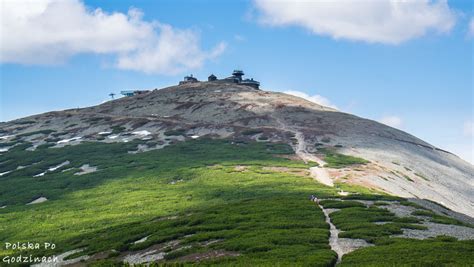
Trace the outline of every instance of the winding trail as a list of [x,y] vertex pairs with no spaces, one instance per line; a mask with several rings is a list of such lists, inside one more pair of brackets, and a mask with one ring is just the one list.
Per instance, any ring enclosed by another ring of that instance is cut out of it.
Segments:
[[330,218],[329,214],[333,212],[338,211],[338,209],[326,209],[320,204],[318,200],[315,200],[316,203],[322,211],[325,216],[325,221],[330,225],[330,231],[329,244],[331,248],[337,255],[337,260],[335,266],[342,262],[342,256],[358,249],[370,246],[374,246],[374,244],[370,244],[365,240],[361,239],[343,238],[339,237],[340,230],[336,228],[336,227],[332,222]]
[[337,257],[336,265],[340,263],[342,259],[342,256],[345,254],[343,249],[339,241],[338,233],[340,232],[331,221],[327,210],[323,208],[323,206],[318,203],[318,205],[321,209],[323,212],[325,216],[325,220],[330,226],[330,233],[329,244],[332,250],[336,252],[338,259]]
[[290,127],[286,124],[278,117],[274,117],[281,129],[291,132],[294,134],[297,141],[297,145],[292,145],[295,152],[305,163],[311,162],[310,161],[318,163],[319,166],[309,168],[311,177],[323,184],[329,186],[333,187],[334,185],[333,181],[327,171],[323,166],[327,163],[323,161],[323,160],[308,152],[308,144],[306,141],[302,132],[294,128]]

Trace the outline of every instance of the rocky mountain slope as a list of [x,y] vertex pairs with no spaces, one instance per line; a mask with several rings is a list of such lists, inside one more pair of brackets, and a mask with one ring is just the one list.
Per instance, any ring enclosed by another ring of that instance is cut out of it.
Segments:
[[[203,137],[224,138],[235,140],[256,140],[260,142],[282,142],[291,144],[299,157],[308,162],[317,162],[319,167],[311,167],[311,175],[320,182],[332,186],[336,183],[349,183],[379,190],[402,197],[434,201],[454,211],[474,217],[474,167],[456,156],[433,146],[409,134],[382,124],[319,105],[291,95],[258,90],[243,85],[206,82],[201,82],[170,87],[131,97],[126,97],[91,107],[46,113],[0,124],[2,148],[2,153],[6,153],[15,144],[10,141],[14,138],[32,142],[31,150],[40,145],[49,144],[59,147],[88,141],[107,142],[126,142],[136,139],[152,140],[157,141],[152,145],[139,145],[135,152],[159,149],[177,142]],[[354,168],[335,168],[325,163],[328,150],[365,159],[370,163]]]

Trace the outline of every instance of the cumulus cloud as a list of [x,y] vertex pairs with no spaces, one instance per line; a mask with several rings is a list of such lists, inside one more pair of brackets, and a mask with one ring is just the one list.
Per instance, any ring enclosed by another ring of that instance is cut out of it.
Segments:
[[156,27],[160,29],[160,35],[152,41],[146,43],[139,48],[132,52],[119,56],[117,66],[122,69],[127,69],[132,70],[143,71],[147,73],[178,73],[190,69],[195,69],[201,67],[206,60],[215,58],[221,54],[226,48],[225,43],[220,43],[211,52],[203,52],[199,46],[199,39],[195,32],[188,30],[177,30],[168,25],[159,25]]
[[307,100],[320,105],[336,109],[338,109],[335,105],[331,103],[328,99],[322,96],[318,95],[309,95],[303,92],[299,91],[295,91],[289,90],[291,91],[284,91],[284,93],[300,97]]
[[455,23],[455,14],[449,7],[446,0],[423,0],[401,1],[396,0],[380,1],[376,0],[360,1],[347,0],[331,1],[290,1],[254,0],[255,6],[260,12],[260,22],[268,25],[277,26],[295,25],[303,27],[315,34],[330,36],[336,39],[343,39],[390,44],[397,44],[423,35],[430,31],[442,33],[450,31]]
[[464,135],[471,137],[474,137],[474,122],[470,121],[466,121],[464,124],[464,130],[463,128]]
[[399,128],[402,126],[403,122],[401,118],[397,116],[393,116],[394,115],[390,116],[386,116],[380,119],[379,122],[384,124],[395,128]]
[[79,0],[23,0],[21,1],[3,1],[1,5],[1,13],[0,32],[2,39],[2,44],[0,50],[0,62],[5,63],[32,64],[56,64],[64,62],[72,56],[83,53],[104,54],[112,54],[116,61],[114,65],[119,68],[141,71],[152,73],[171,74],[185,70],[199,67],[207,60],[218,56],[225,49],[225,44],[221,43],[209,51],[204,51],[200,48],[198,31],[176,29],[171,26],[156,21],[150,22],[144,21],[142,12],[132,7],[126,14],[121,12],[107,13],[100,9],[91,9],[87,7]]

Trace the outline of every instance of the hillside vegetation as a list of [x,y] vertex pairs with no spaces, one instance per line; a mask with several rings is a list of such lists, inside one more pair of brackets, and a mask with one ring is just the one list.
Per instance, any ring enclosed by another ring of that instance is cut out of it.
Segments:
[[[148,142],[143,140],[112,144],[87,142],[78,145],[59,148],[39,147],[34,151],[26,151],[28,143],[17,144],[0,159],[0,173],[7,173],[0,177],[0,206],[7,206],[0,210],[0,242],[52,242],[56,244],[56,250],[38,250],[32,251],[0,250],[1,257],[32,253],[38,256],[58,254],[69,251],[75,251],[68,259],[87,255],[82,264],[106,266],[121,265],[125,262],[144,263],[147,255],[154,255],[158,263],[175,263],[244,266],[333,266],[338,258],[329,245],[329,226],[321,209],[307,198],[311,195],[316,195],[325,209],[336,209],[330,216],[335,225],[342,230],[341,237],[362,239],[372,245],[344,255],[342,265],[400,266],[405,265],[473,265],[474,240],[459,241],[454,238],[442,237],[420,240],[392,237],[406,229],[424,229],[418,217],[402,218],[382,207],[396,202],[409,206],[446,224],[464,224],[444,216],[428,214],[426,210],[402,199],[347,185],[340,187],[353,194],[346,196],[338,195],[340,188],[323,186],[304,173],[308,166],[301,161],[288,159],[294,152],[287,144],[248,142],[234,142],[226,140],[198,139],[174,144],[162,149],[133,154],[139,145]],[[342,157],[333,154],[334,160],[327,160],[341,168],[344,164],[363,163],[363,159]],[[94,172],[75,176],[85,164],[98,168]],[[44,203],[25,205],[41,197],[48,199]],[[367,207],[365,201],[373,201],[374,205]]]

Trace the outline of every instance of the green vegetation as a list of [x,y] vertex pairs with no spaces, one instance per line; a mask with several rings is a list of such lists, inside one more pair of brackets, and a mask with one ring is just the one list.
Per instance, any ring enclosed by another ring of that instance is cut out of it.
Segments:
[[126,130],[126,127],[117,125],[112,127],[111,126],[112,132],[112,134],[118,134]]
[[320,203],[324,208],[334,208],[338,209],[352,207],[364,207],[366,206],[362,203],[357,201],[350,201],[328,200],[321,200]]
[[412,211],[412,215],[419,216],[423,216],[430,217],[430,221],[432,222],[444,224],[452,224],[465,226],[470,227],[474,227],[474,226],[471,225],[446,216],[440,215],[428,210],[417,210],[413,212]]
[[15,124],[23,125],[26,124],[31,124],[37,122],[35,121],[29,120],[25,120],[23,121],[16,121]]
[[176,130],[169,130],[164,132],[164,135],[169,136],[179,136],[185,134],[186,130],[184,129],[178,129]]
[[15,142],[7,142],[5,143],[0,143],[0,148],[3,148],[13,146],[17,143]]
[[[421,229],[426,229],[425,227],[412,224],[420,221],[415,218],[398,218],[392,213],[385,209],[372,206],[370,208],[362,207],[353,204],[345,208],[335,212],[330,215],[331,219],[338,229],[345,231],[341,233],[340,232],[339,237],[346,238],[355,238],[364,239],[367,241],[372,243],[383,242],[392,235],[397,234],[402,234],[402,228]],[[384,224],[375,224],[375,222],[384,222]]]
[[[87,254],[115,249],[119,251],[134,250],[147,247],[153,244],[177,240],[189,248],[167,254],[168,261],[179,260],[182,255],[214,250],[223,250],[238,253],[239,257],[218,258],[208,261],[217,264],[226,263],[240,265],[315,265],[327,266],[335,262],[336,255],[328,246],[329,231],[321,210],[306,198],[313,193],[322,196],[334,196],[336,190],[318,185],[313,179],[280,172],[262,171],[262,166],[278,166],[292,168],[308,167],[304,163],[275,156],[291,151],[288,145],[263,143],[233,144],[229,141],[221,141],[201,139],[183,142],[158,150],[131,155],[126,152],[135,149],[139,142],[106,144],[100,143],[88,143],[60,148],[40,148],[36,151],[25,151],[18,145],[5,155],[5,159],[0,164],[0,172],[15,169],[20,165],[29,167],[1,176],[0,203],[9,207],[0,210],[0,242],[12,240],[57,243],[58,251],[33,251],[39,255],[55,254],[84,246]],[[74,168],[65,172],[58,171],[39,177],[32,176],[66,160],[72,162],[66,168]],[[97,172],[79,176],[72,175],[83,163],[99,167]],[[40,196],[48,197],[48,201],[42,204],[23,205]],[[233,172],[236,165],[250,166],[245,172]],[[149,235],[146,242],[134,245],[133,241]],[[203,246],[202,241],[221,240],[208,246]],[[0,256],[11,255],[18,252],[2,250]],[[173,184],[177,179],[183,182]]]
[[324,160],[328,163],[324,166],[326,167],[333,168],[343,168],[352,165],[369,163],[370,162],[364,159],[352,156],[344,155],[336,152],[328,148],[321,148],[317,151],[324,154]]
[[[0,206],[8,205],[0,211],[0,242],[54,242],[58,248],[53,251],[38,250],[22,252],[0,249],[0,258],[21,253],[39,255],[56,255],[79,247],[86,250],[73,256],[105,252],[108,258],[95,264],[99,266],[113,266],[117,264],[116,259],[124,253],[144,249],[153,245],[179,241],[178,248],[168,248],[165,258],[169,266],[185,260],[190,255],[215,251],[225,251],[240,255],[203,260],[202,265],[265,266],[333,266],[337,255],[328,246],[329,227],[321,210],[307,198],[313,193],[324,207],[341,209],[330,214],[332,222],[341,230],[340,237],[362,238],[376,245],[344,255],[342,265],[400,265],[399,254],[404,253],[413,257],[407,262],[413,265],[438,262],[446,264],[469,264],[472,251],[472,242],[441,238],[426,241],[397,239],[389,236],[401,233],[402,228],[423,229],[416,217],[399,218],[382,207],[366,207],[360,200],[373,200],[379,206],[395,201],[413,206],[417,205],[399,198],[379,193],[366,188],[339,183],[334,187],[323,186],[309,177],[298,176],[290,171],[310,167],[302,161],[289,160],[285,155],[294,153],[290,145],[277,143],[200,139],[177,143],[159,150],[135,154],[126,153],[135,150],[139,144],[153,144],[143,140],[124,143],[87,143],[59,148],[48,148],[51,144],[39,146],[36,151],[24,151],[33,144],[26,142],[18,143],[1,157],[0,172],[13,171],[0,177]],[[98,171],[80,176],[72,175],[84,164],[98,167]],[[40,177],[32,177],[65,161],[70,161],[69,165]],[[33,205],[24,205],[39,197],[46,197],[49,201]],[[353,193],[346,197],[337,196],[340,189]],[[263,167],[285,167],[286,172]],[[426,248],[418,262],[419,247]],[[143,243],[133,244],[142,237],[148,237]],[[245,166],[244,171],[236,171],[236,166]],[[18,171],[17,166],[27,166]],[[423,214],[435,218],[433,214]]]
[[256,129],[249,129],[242,131],[241,134],[244,135],[250,136],[253,135],[259,134],[263,132],[262,130]]
[[34,135],[39,134],[49,135],[51,133],[55,132],[55,130],[49,129],[45,130],[41,130],[25,133],[17,135],[16,138],[25,137]]
[[331,139],[328,137],[323,137],[321,140],[321,142],[326,143],[330,143]]
[[344,256],[342,261],[341,266],[473,266],[474,262],[472,256],[474,252],[474,241],[455,241],[451,238],[438,237],[433,239],[423,240],[399,239],[392,239],[392,241],[378,246],[368,247],[358,250]]
[[411,182],[413,182],[415,181],[411,179],[408,175],[404,174],[402,174],[405,179]]
[[429,181],[429,179],[424,176],[423,175],[418,173],[414,173],[415,175],[427,181]]

